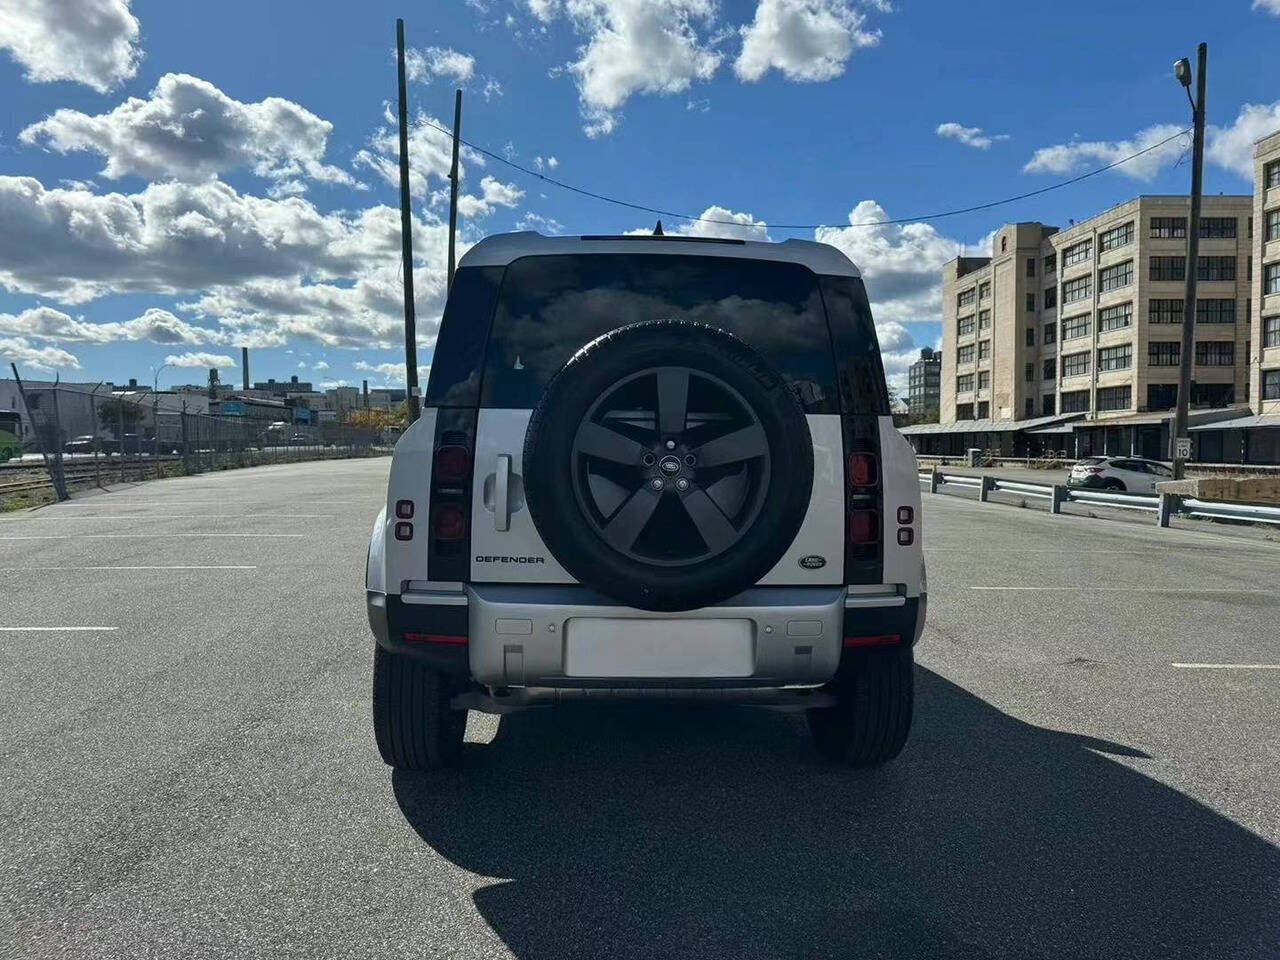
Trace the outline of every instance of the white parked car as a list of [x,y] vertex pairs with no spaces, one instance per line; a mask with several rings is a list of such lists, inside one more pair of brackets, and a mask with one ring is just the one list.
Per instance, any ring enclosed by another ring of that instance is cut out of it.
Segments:
[[1068,486],[1148,494],[1156,493],[1156,482],[1174,479],[1172,470],[1164,464],[1156,461],[1130,457],[1106,457],[1096,456],[1082,459],[1072,467],[1068,481]]

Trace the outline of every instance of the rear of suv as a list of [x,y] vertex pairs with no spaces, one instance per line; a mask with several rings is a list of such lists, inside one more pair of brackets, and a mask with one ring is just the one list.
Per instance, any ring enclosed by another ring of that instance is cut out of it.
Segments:
[[692,699],[803,709],[820,752],[856,766],[882,763],[901,751],[911,725],[913,648],[923,628],[926,598],[914,453],[894,427],[868,298],[856,266],[830,245],[791,240],[779,244],[661,237],[554,237],[517,233],[487,238],[461,258],[443,316],[420,417],[395,445],[385,508],[374,524],[367,564],[368,613],[375,640],[373,709],[377,744],[385,762],[400,769],[433,769],[459,760],[468,709],[498,712],[574,700]]

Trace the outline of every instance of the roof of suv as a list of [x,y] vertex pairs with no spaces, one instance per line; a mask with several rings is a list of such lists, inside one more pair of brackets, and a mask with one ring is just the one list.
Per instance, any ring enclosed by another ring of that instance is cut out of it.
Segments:
[[548,237],[533,231],[490,235],[473,246],[462,256],[459,266],[505,266],[522,257],[548,255],[628,253],[698,255],[763,260],[800,264],[821,275],[860,278],[860,271],[841,251],[830,245],[813,241],[790,239],[778,243],[727,239],[638,235],[612,236]]

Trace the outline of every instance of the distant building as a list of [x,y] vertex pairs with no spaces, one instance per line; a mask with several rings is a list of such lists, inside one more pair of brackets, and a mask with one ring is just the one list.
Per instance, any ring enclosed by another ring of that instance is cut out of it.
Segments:
[[252,388],[256,391],[262,391],[274,396],[282,398],[291,394],[302,393],[314,393],[312,383],[300,381],[296,375],[291,377],[289,381],[277,381],[271,378],[264,382],[255,382]]
[[917,422],[937,422],[939,418],[940,401],[941,353],[925,346],[921,351],[919,360],[909,366],[907,402],[911,419]]

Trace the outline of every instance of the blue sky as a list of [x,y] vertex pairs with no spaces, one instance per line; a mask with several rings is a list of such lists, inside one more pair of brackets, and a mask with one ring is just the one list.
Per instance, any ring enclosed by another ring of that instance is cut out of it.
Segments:
[[[386,111],[394,96],[394,18],[404,15],[412,54],[413,147],[421,362],[428,365],[444,287],[445,139],[427,124],[449,125],[455,86],[465,89],[464,137],[520,164],[590,190],[674,211],[736,222],[731,227],[666,220],[666,228],[761,238],[814,237],[815,230],[778,228],[785,223],[830,224],[815,234],[846,249],[866,275],[890,371],[896,378],[917,348],[937,341],[940,265],[1008,220],[1079,220],[1139,193],[1184,193],[1189,176],[1180,141],[1077,185],[998,209],[903,227],[869,222],[962,207],[1036,189],[1135,152],[1188,125],[1189,107],[1171,75],[1171,61],[1210,43],[1208,192],[1245,193],[1250,143],[1280,126],[1280,0],[1073,5],[1070,21],[1053,6],[802,0],[462,0],[455,3],[346,3],[292,0],[180,4],[158,0],[0,0],[0,355],[34,376],[147,381],[168,357],[192,367],[163,369],[161,384],[200,380],[210,359],[237,381],[240,344],[251,345],[253,379],[299,377],[319,383],[402,382],[394,139]],[[653,217],[568,193],[495,161],[467,153],[462,186],[463,242],[519,226],[569,233],[619,232],[651,225]]]

